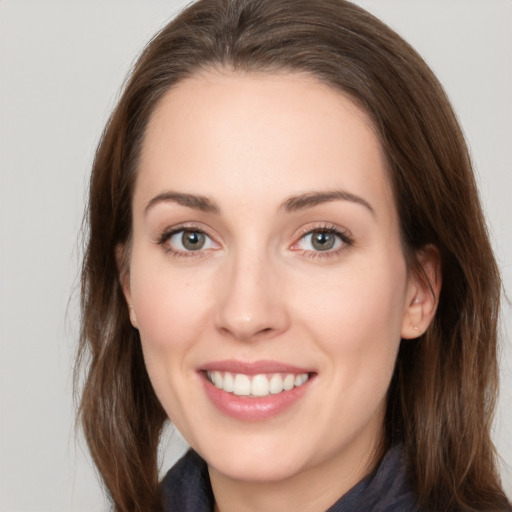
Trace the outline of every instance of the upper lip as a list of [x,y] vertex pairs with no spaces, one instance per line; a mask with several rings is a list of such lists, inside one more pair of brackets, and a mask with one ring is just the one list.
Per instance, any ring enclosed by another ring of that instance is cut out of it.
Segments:
[[254,375],[266,373],[290,373],[295,374],[312,373],[311,369],[270,360],[262,360],[250,362],[246,362],[238,360],[230,359],[229,360],[213,361],[203,365],[198,369],[201,371],[223,371],[233,373],[237,373],[249,375]]

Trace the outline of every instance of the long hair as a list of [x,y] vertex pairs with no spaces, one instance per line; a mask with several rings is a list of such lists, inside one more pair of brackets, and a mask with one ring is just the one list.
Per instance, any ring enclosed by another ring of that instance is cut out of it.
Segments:
[[389,392],[385,429],[387,444],[402,442],[419,505],[434,511],[491,511],[506,509],[508,502],[500,485],[490,430],[498,385],[497,336],[500,278],[488,237],[464,137],[441,85],[419,55],[391,29],[362,9],[345,0],[201,0],[187,8],[150,41],[137,62],[101,138],[92,169],[87,217],[88,237],[83,263],[81,296],[82,318],[77,370],[85,369],[79,414],[85,437],[116,511],[152,511],[161,507],[157,462],[158,443],[166,416],[154,393],[145,368],[138,331],[131,326],[121,287],[115,253],[118,244],[129,244],[131,232],[131,204],[139,154],[148,119],[165,93],[178,82],[205,69],[242,71],[306,73],[344,93],[371,116],[385,156],[399,216],[402,242],[410,270],[419,272],[414,253],[430,243],[437,247],[441,260],[443,283],[434,322],[420,339],[402,342]]

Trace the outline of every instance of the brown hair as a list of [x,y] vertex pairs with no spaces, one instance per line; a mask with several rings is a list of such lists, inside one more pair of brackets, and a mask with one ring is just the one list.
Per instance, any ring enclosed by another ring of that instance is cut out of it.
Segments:
[[131,204],[138,157],[147,122],[163,94],[177,82],[206,68],[271,72],[305,72],[348,94],[371,115],[385,153],[400,219],[404,251],[413,270],[417,267],[414,253],[430,243],[438,248],[442,264],[443,285],[434,322],[420,339],[402,343],[389,393],[385,431],[388,444],[403,442],[408,460],[412,482],[421,506],[436,511],[506,510],[508,502],[500,485],[490,430],[497,388],[497,322],[500,288],[499,273],[491,250],[466,145],[460,129],[441,85],[419,55],[387,26],[362,9],[344,0],[201,0],[186,9],[148,44],[135,66],[121,98],[108,123],[98,147],[91,176],[88,216],[89,233],[82,272],[82,325],[77,369],[85,368],[79,415],[89,448],[117,511],[151,511],[161,506],[156,452],[166,415],[153,392],[144,364],[138,331],[131,326],[114,256],[117,245],[129,242],[131,230]]

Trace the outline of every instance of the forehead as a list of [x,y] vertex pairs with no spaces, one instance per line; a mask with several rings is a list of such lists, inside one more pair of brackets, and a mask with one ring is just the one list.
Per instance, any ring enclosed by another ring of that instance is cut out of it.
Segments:
[[259,199],[281,201],[283,196],[298,194],[313,190],[346,189],[352,193],[366,195],[384,209],[394,208],[385,162],[379,141],[369,116],[346,95],[310,76],[295,74],[264,74],[209,71],[182,81],[165,94],[153,113],[147,127],[139,164],[135,202],[142,197],[146,198],[170,188],[209,196],[219,190],[225,197],[229,192],[235,197],[248,196]]

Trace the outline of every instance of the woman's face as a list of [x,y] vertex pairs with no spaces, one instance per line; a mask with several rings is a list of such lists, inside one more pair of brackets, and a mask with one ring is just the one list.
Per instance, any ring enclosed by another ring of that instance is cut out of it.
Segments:
[[166,412],[185,438],[208,462],[212,477],[267,482],[308,475],[309,480],[335,469],[338,479],[359,479],[364,473],[382,433],[386,396],[401,337],[413,337],[421,291],[408,274],[401,248],[397,214],[379,141],[366,114],[348,98],[312,78],[296,75],[263,75],[211,72],[183,81],[167,93],[152,116],[144,140],[133,201],[133,236],[128,272],[123,284],[134,326],[139,329],[149,377]]

